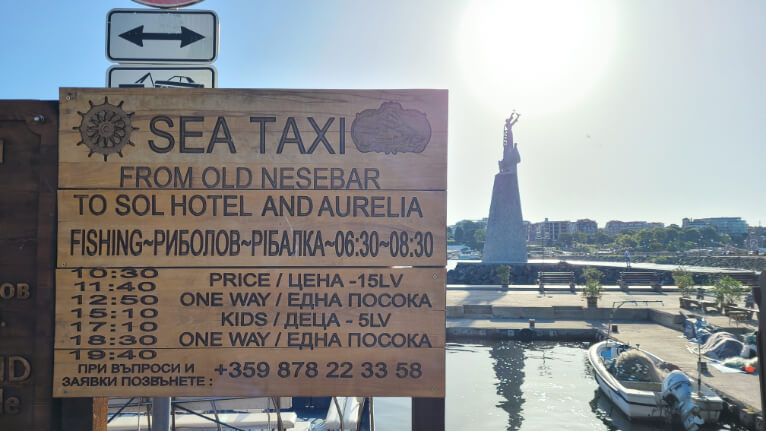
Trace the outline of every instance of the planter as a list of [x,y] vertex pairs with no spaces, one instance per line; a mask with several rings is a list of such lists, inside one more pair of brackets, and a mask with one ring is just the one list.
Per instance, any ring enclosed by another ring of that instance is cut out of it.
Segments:
[[588,308],[597,308],[598,297],[586,297],[587,305]]

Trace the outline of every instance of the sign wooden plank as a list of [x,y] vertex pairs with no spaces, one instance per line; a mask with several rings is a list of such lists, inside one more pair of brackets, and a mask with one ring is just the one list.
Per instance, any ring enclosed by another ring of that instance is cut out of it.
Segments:
[[136,274],[157,274],[156,277],[136,279],[125,269],[57,270],[58,289],[55,348],[65,349],[93,347],[150,348],[188,348],[207,343],[210,348],[243,346],[262,347],[285,347],[295,334],[316,331],[338,334],[340,346],[347,346],[350,333],[400,334],[420,340],[424,334],[428,337],[427,347],[443,347],[445,331],[444,268],[414,268],[382,270],[338,268],[284,270],[200,269],[142,269],[134,269]]
[[136,348],[141,347],[166,348],[203,346],[208,347],[297,347],[303,334],[321,332],[338,338],[332,345],[351,346],[357,344],[350,334],[373,334],[384,339],[379,343],[388,344],[389,340],[384,334],[388,334],[392,337],[402,335],[399,339],[406,343],[408,339],[416,339],[418,346],[445,347],[443,311],[430,310],[414,312],[393,311],[379,308],[352,311],[347,308],[333,311],[282,309],[275,311],[245,311],[241,308],[227,308],[216,312],[201,313],[192,309],[181,312],[162,308],[155,319],[130,319],[124,314],[132,311],[136,317],[149,307],[121,308],[116,314],[106,311],[107,317],[103,319],[87,319],[97,308],[85,309],[82,319],[78,319],[69,312],[79,309],[74,306],[57,314],[57,318],[61,319],[57,330],[56,349],[90,348],[105,346],[109,348]]
[[[225,188],[223,181],[198,181],[204,168],[218,169],[222,177],[222,167],[228,167],[228,180],[233,182],[237,166],[252,167],[252,183],[246,188],[325,188],[341,190],[362,188],[372,190],[446,190],[447,92],[440,90],[321,91],[282,90],[154,89],[81,89],[61,88],[60,188],[136,188],[135,183],[122,176],[122,172],[146,179],[139,180],[138,188]],[[194,182],[166,181],[167,174],[185,176],[190,165],[199,168],[191,171]],[[108,112],[113,121],[98,121],[97,112]],[[263,180],[263,167],[272,178],[276,169],[277,181]],[[343,182],[327,179],[342,174]],[[342,173],[331,168],[344,168]]]
[[445,192],[378,192],[374,194],[351,192],[285,192],[247,191],[224,193],[113,191],[59,191],[59,229],[58,254],[60,267],[144,265],[150,262],[155,266],[239,266],[396,265],[446,265]]
[[[444,349],[398,349],[402,355],[396,359],[391,356],[391,349],[380,348],[295,350],[286,348],[276,349],[229,348],[216,350],[206,349],[159,349],[152,351],[157,354],[152,361],[140,359],[139,355],[149,356],[145,351],[138,351],[133,359],[112,357],[113,350],[80,350],[80,361],[73,352],[68,358],[58,358],[54,366],[54,397],[86,396],[96,391],[103,396],[125,396],[138,393],[153,397],[182,395],[187,396],[224,396],[235,394],[246,396],[353,396],[363,393],[370,396],[444,396]],[[189,358],[198,358],[192,364]]]
[[413,178],[409,163],[398,165],[355,164],[350,166],[343,162],[327,162],[318,167],[310,164],[254,161],[250,163],[227,163],[225,167],[208,165],[203,162],[179,164],[166,164],[149,161],[140,164],[130,165],[111,163],[111,159],[106,163],[60,162],[60,181],[75,189],[86,189],[101,183],[109,188],[154,190],[171,189],[181,189],[213,192],[223,190],[418,190],[444,190],[439,186],[444,180],[445,172],[433,169],[418,172],[418,179]]
[[391,90],[381,91],[61,89],[59,225],[54,391],[59,396],[360,395],[444,396],[447,92],[435,90]]

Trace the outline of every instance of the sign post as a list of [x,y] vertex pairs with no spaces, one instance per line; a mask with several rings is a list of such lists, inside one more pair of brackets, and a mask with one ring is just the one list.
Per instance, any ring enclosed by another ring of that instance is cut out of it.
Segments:
[[[213,11],[202,11],[163,13],[157,11],[113,10],[108,14],[107,37],[107,57],[111,60],[129,63],[135,60],[157,64],[169,63],[169,66],[141,65],[131,67],[119,66],[110,68],[107,73],[107,88],[217,88],[217,73],[214,67],[194,67],[178,68],[174,63],[194,62],[200,60],[204,63],[212,63],[217,56],[218,42],[218,17]],[[165,410],[169,410],[170,398],[154,398],[154,423],[158,430],[167,430]],[[170,8],[188,6],[202,0],[135,0],[139,3],[158,8]],[[131,53],[137,49],[129,44],[126,48],[115,35],[141,48],[137,54],[138,59],[132,58]],[[129,30],[121,33],[120,26],[131,26],[138,24]],[[144,31],[146,26],[155,28],[155,32]],[[177,40],[179,43],[177,50],[172,42]],[[148,47],[144,49],[145,41],[150,41]],[[188,27],[197,27],[197,32]],[[170,45],[159,41],[170,41]],[[184,48],[190,45],[195,45],[190,48]],[[134,22],[130,22],[135,18],[139,18]],[[177,27],[180,31],[174,32]]]
[[443,399],[445,330],[447,92],[442,90],[343,91],[76,89],[63,88],[60,101],[58,244],[54,393],[58,397],[141,396],[403,396]]

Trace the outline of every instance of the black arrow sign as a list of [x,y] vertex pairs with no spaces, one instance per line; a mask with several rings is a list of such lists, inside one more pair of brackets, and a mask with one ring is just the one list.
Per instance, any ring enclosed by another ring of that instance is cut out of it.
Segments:
[[180,47],[184,47],[206,37],[193,31],[185,27],[181,26],[181,33],[145,33],[143,30],[144,25],[142,25],[119,35],[122,38],[142,47],[144,40],[180,40]]

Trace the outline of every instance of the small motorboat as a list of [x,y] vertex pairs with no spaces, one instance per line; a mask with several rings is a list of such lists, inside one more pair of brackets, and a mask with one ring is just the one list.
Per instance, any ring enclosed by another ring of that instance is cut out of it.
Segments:
[[687,431],[697,431],[702,424],[717,422],[723,408],[723,400],[711,389],[700,381],[694,382],[683,373],[654,355],[638,348],[608,339],[595,344],[588,350],[588,358],[593,368],[596,379],[603,393],[631,420],[666,420],[675,416],[679,416]]

